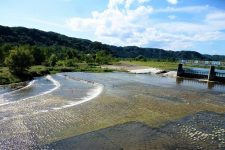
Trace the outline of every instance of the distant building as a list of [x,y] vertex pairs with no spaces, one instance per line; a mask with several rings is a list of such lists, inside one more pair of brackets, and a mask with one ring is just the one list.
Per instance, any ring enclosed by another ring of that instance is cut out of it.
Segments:
[[195,59],[194,64],[199,64],[199,62],[200,61],[196,60]]
[[211,66],[209,65],[218,66],[225,66],[225,62],[217,61],[207,61],[193,60],[180,60],[180,63],[185,64],[201,65]]
[[216,66],[220,66],[221,62],[220,64],[220,61],[212,61],[211,64]]
[[188,60],[181,60],[181,63],[184,64],[188,63]]

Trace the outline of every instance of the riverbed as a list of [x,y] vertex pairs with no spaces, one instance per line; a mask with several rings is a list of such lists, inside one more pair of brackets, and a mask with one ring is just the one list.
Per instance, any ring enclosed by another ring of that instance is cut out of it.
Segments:
[[[12,89],[9,87],[0,87],[0,149],[8,149],[12,148],[19,149],[36,149],[40,148],[49,149],[60,149],[60,145],[69,149],[81,149],[86,142],[86,149],[99,149],[99,145],[106,149],[116,149],[120,148],[129,149],[136,148],[143,149],[158,146],[158,148],[179,147],[183,142],[188,149],[190,146],[206,148],[210,145],[219,149],[223,149],[224,138],[222,138],[224,134],[225,92],[225,85],[216,83],[209,83],[192,80],[188,80],[177,78],[162,77],[157,75],[120,73],[116,72],[112,73],[89,73],[78,72],[74,73],[60,73],[55,75],[38,78],[30,82],[28,82],[26,86],[19,89]],[[202,135],[207,136],[203,142],[196,142],[196,137],[201,138]],[[199,124],[195,117],[199,115],[204,124]],[[112,141],[116,138],[116,147],[112,146]],[[140,130],[140,133],[132,132],[132,129]],[[212,119],[215,124],[208,126]],[[123,135],[117,134],[118,129],[123,133]],[[99,137],[100,132],[106,139]],[[76,142],[84,144],[75,144],[71,144]],[[129,138],[123,138],[126,134]],[[200,125],[206,129],[199,128]],[[149,137],[156,137],[154,140]],[[209,117],[214,115],[217,117]],[[110,138],[113,140],[105,140]],[[171,141],[166,143],[164,141]]]

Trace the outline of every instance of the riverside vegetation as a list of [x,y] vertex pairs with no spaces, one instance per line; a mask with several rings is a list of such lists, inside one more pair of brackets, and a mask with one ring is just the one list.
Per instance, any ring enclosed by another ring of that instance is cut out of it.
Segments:
[[108,69],[103,69],[99,66],[103,64],[108,64],[113,61],[114,61],[112,57],[104,51],[100,51],[95,54],[91,54],[79,53],[75,50],[63,48],[59,49],[60,53],[49,53],[49,50],[55,49],[51,47],[45,48],[36,46],[24,45],[17,46],[7,45],[3,45],[0,49],[2,53],[1,57],[0,78],[0,84],[6,84],[20,82],[31,79],[34,77],[40,76],[53,73],[62,72],[80,71],[103,72],[108,72],[112,70]]
[[170,70],[176,70],[178,59],[218,60],[221,61],[225,60],[225,56],[213,55],[205,55],[192,51],[167,51],[162,49],[152,48],[142,48],[133,46],[121,47],[103,44],[99,42],[93,42],[88,40],[69,37],[53,32],[46,32],[35,29],[30,29],[22,27],[12,27],[0,26],[0,84],[8,84],[28,80],[36,76],[39,76],[51,73],[61,72],[78,71],[105,72],[113,71],[109,69],[104,69],[100,67],[101,65],[114,63],[115,62],[127,60],[131,60],[128,64],[130,63]]

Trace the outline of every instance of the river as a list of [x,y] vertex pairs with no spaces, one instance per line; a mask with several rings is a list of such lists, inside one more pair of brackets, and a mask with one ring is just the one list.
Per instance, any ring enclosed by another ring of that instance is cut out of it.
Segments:
[[[62,73],[36,78],[32,81],[28,82],[24,87],[18,89],[14,89],[7,86],[0,86],[0,149],[8,149],[12,148],[19,149],[36,149],[40,148],[49,149],[56,149],[57,141],[95,131],[120,124],[128,123],[133,121],[143,123],[150,127],[154,127],[161,128],[162,125],[171,121],[179,121],[183,118],[204,111],[208,111],[224,115],[225,109],[225,85],[216,83],[208,83],[195,80],[189,80],[164,77],[146,74],[133,74],[116,72],[112,73],[91,73],[76,72],[72,73]],[[73,141],[66,141],[60,142],[64,147],[72,145]],[[218,123],[213,126],[223,131],[225,127]],[[224,142],[224,138],[215,142],[215,147]],[[205,142],[197,146],[204,147],[209,143]],[[95,144],[88,142],[89,144],[89,150]],[[215,121],[222,122],[221,117]],[[129,148],[128,144],[121,146]],[[205,130],[205,134],[212,134],[207,132]],[[79,137],[79,142],[84,142],[85,140],[81,141]],[[189,140],[190,145],[194,145]],[[76,148],[80,150],[81,146]],[[139,126],[135,123],[135,127]],[[97,139],[100,141],[104,139]]]

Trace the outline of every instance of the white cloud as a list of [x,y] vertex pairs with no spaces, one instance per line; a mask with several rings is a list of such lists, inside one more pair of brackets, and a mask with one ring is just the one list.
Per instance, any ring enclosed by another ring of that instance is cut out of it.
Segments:
[[108,8],[113,9],[118,7],[118,5],[122,4],[126,1],[124,0],[109,0]]
[[[124,43],[126,43],[132,45],[141,45],[141,42],[136,38],[133,37],[137,36],[138,38],[138,34],[144,31],[146,26],[148,25],[146,21],[150,20],[148,19],[149,15],[153,12],[153,8],[149,6],[141,6],[141,5],[134,9],[126,9],[127,5],[126,1],[121,1],[117,0],[119,1],[110,1],[108,8],[102,12],[98,12],[96,11],[92,13],[92,17],[90,18],[79,18],[75,17],[68,20],[67,24],[72,30],[77,31],[85,31],[94,32],[98,40],[103,41],[108,43],[111,42],[110,44],[117,44],[124,45]],[[121,5],[122,3],[124,7],[124,9],[120,10],[117,5]]]
[[129,8],[132,4],[136,2],[139,3],[145,3],[151,1],[149,0],[109,0],[108,8],[111,9],[119,9],[117,8],[121,5],[124,5],[126,9],[130,9]]
[[221,30],[225,30],[225,12],[217,11],[210,13],[206,16],[206,22],[214,29]]
[[209,9],[213,9],[211,8],[207,5],[203,5],[205,6],[194,6],[178,7],[169,7],[158,9],[155,11],[158,13],[202,13],[208,11]]
[[174,51],[184,50],[188,49],[193,46],[193,43],[188,41],[181,41],[177,40],[177,41],[168,42],[162,43],[162,44],[161,48],[167,50],[176,50]]
[[[208,41],[216,40],[221,39],[225,40],[225,33],[220,31],[225,29],[225,12],[220,12],[216,11],[212,12],[209,11],[209,6],[193,6],[177,8],[173,8],[169,7],[164,9],[159,9],[155,10],[152,6],[142,4],[148,0],[109,0],[108,8],[101,12],[96,11],[92,12],[91,17],[87,18],[81,18],[77,17],[71,18],[67,20],[67,26],[74,31],[78,31],[90,33],[94,34],[96,38],[95,40],[110,44],[114,44],[123,46],[132,45],[140,46],[151,45],[151,43],[157,42],[162,43],[158,46],[162,48],[175,50],[191,48],[192,45],[197,42]],[[205,20],[204,18],[200,21],[196,22],[186,21],[177,21],[180,19],[173,15],[168,16],[170,19],[162,21],[156,21],[152,18],[152,14],[161,13],[175,13],[179,12],[186,13],[193,13],[194,10],[197,10],[195,12],[205,11]],[[130,7],[134,2],[136,7]]]
[[136,2],[141,3],[145,3],[151,1],[149,0],[109,0],[108,8],[112,9],[113,8],[118,8],[119,5],[125,5],[126,8],[129,8],[132,4]]
[[168,18],[172,20],[176,19],[176,16],[174,15],[169,15]]
[[206,20],[225,20],[225,12],[217,11],[213,12],[209,14],[208,14],[206,18],[208,19]]
[[178,0],[167,0],[168,3],[175,5],[178,3]]

